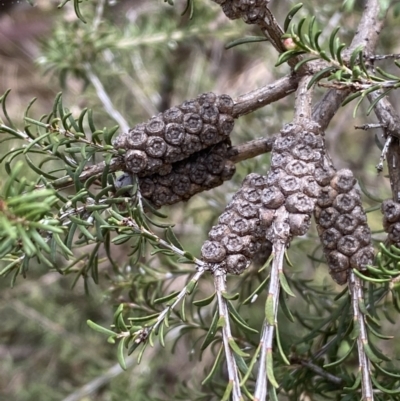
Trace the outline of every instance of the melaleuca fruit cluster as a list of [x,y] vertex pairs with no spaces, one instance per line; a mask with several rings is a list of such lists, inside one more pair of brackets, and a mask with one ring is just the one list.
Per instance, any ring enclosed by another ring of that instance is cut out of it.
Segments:
[[233,274],[241,274],[249,265],[253,257],[259,250],[263,242],[265,242],[265,231],[260,223],[259,214],[259,210],[261,206],[261,199],[263,190],[268,186],[266,177],[251,172],[245,179],[240,189],[236,192],[231,201],[219,218],[217,225],[213,226],[209,233],[209,239],[203,245],[201,250],[202,258],[208,265],[211,271],[220,270]]
[[216,96],[212,93],[205,93],[192,100],[186,101],[179,106],[171,108],[155,116],[145,123],[139,124],[127,132],[117,136],[113,143],[115,148],[125,150],[124,157],[124,170],[136,174],[140,177],[156,173],[167,174],[171,171],[173,163],[187,158],[191,155],[227,139],[232,131],[234,124],[234,120],[232,116],[234,101],[227,95]]
[[222,9],[226,16],[230,19],[236,19],[241,17],[246,23],[253,24],[258,20],[264,18],[265,14],[266,3],[265,0],[212,0],[217,4],[221,5]]
[[288,222],[290,229],[290,236],[301,236],[307,232],[311,223],[311,216],[320,192],[320,179],[324,174],[324,144],[323,135],[316,123],[308,120],[301,124],[287,124],[280,133],[273,146],[271,154],[271,167],[266,179],[266,187],[262,190],[261,199],[260,219],[263,225],[267,230],[267,237],[273,241],[274,235],[272,225],[278,208],[284,207],[288,213]]
[[339,284],[344,284],[348,281],[349,269],[355,268],[359,270],[364,270],[366,265],[374,263],[374,250],[371,240],[371,233],[367,223],[367,219],[361,203],[361,196],[359,190],[355,188],[356,180],[350,170],[343,169],[336,172],[332,171],[331,180],[325,179],[326,184],[322,189],[318,198],[315,213],[318,233],[320,237],[323,249],[329,268],[330,275]]
[[139,179],[139,187],[142,196],[148,200],[156,207],[174,204],[181,201],[186,201],[196,194],[203,191],[219,186],[225,181],[231,179],[235,171],[235,164],[228,159],[229,144],[228,140],[196,153],[184,160],[173,164],[171,172],[165,175],[155,174],[145,177]]
[[399,248],[400,246],[400,204],[391,200],[387,200],[382,203],[381,209],[383,216],[383,226],[385,230],[388,234],[388,238],[389,242]]

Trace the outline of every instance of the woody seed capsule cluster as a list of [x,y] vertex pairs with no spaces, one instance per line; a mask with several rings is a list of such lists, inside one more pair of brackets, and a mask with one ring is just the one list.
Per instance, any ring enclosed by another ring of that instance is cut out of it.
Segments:
[[265,0],[212,0],[217,4],[221,5],[222,9],[226,16],[230,19],[236,19],[242,17],[245,22],[251,24],[255,23],[258,19],[262,19],[264,17],[266,4]]
[[372,264],[374,257],[374,249],[371,242],[371,233],[367,223],[367,219],[361,203],[360,192],[355,188],[356,180],[350,170],[342,169],[335,173],[329,183],[322,188],[315,211],[316,222],[324,253],[328,263],[330,275],[339,284],[346,284],[350,268],[356,268],[362,271],[367,264]]
[[232,131],[234,124],[232,114],[234,101],[227,95],[217,96],[212,92],[199,95],[196,99],[186,101],[177,107],[173,107],[153,117],[146,123],[138,124],[128,132],[120,134],[113,143],[116,149],[122,149],[126,150],[124,157],[126,171],[136,174],[140,177],[146,176],[154,173],[167,174],[171,171],[172,163],[185,159],[194,153],[226,140]]
[[262,242],[265,242],[265,231],[260,224],[259,211],[261,204],[262,191],[267,187],[266,177],[251,172],[245,179],[241,187],[227,206],[224,212],[220,217],[217,225],[213,226],[209,234],[209,240],[204,243],[201,250],[203,260],[209,264],[212,271],[217,267],[223,269],[227,272],[233,274],[241,274],[249,265],[252,258],[259,249]]
[[155,174],[139,179],[139,185],[142,196],[150,201],[154,206],[159,207],[172,204],[190,199],[195,194],[221,185],[225,181],[231,179],[235,171],[235,164],[228,159],[229,141],[223,142],[190,156],[189,158],[173,164],[171,172],[165,175]]
[[[323,169],[324,141],[318,125],[308,120],[301,124],[287,124],[282,130],[274,144],[271,155],[271,168],[266,179],[267,186],[263,190],[261,196],[262,207],[260,211],[260,218],[264,228],[269,228],[274,220],[276,210],[283,205],[289,214],[288,221],[291,236],[297,236],[304,235],[310,227],[311,218],[320,190],[320,173]],[[267,231],[267,238],[272,238],[274,234]]]
[[391,200],[387,200],[382,203],[381,209],[383,216],[383,226],[385,230],[388,234],[388,238],[391,244],[393,244],[397,247],[400,247],[400,204]]

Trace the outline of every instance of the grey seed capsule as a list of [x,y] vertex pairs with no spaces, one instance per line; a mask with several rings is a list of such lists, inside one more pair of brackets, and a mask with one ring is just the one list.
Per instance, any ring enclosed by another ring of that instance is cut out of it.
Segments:
[[318,160],[318,156],[317,158],[316,153],[309,145],[306,145],[301,143],[297,145],[292,149],[292,154],[294,158],[307,162],[316,161]]
[[235,234],[229,234],[221,240],[222,245],[224,246],[228,254],[233,254],[238,253],[242,251],[244,247],[244,242],[240,236]]
[[361,246],[366,246],[371,244],[371,232],[368,226],[364,225],[360,225],[362,226],[357,227],[353,234],[356,239],[360,242]]
[[174,146],[167,144],[166,153],[165,151],[164,159],[167,160],[174,162],[173,161],[182,159],[183,157],[181,149],[179,146]]
[[337,219],[335,223],[335,227],[344,235],[348,235],[353,233],[356,229],[359,223],[357,218],[350,214],[341,214]]
[[322,230],[321,240],[324,250],[332,250],[336,249],[338,241],[339,241],[342,236],[340,232],[334,228],[330,228],[326,230]]
[[297,124],[289,123],[288,124],[284,124],[286,125],[280,131],[282,136],[291,136],[296,137],[302,130],[301,126]]
[[220,174],[223,170],[225,166],[226,162],[226,159],[221,156],[220,155],[211,153],[207,158],[206,161],[206,166],[209,172],[215,175],[216,175]]
[[230,234],[230,230],[228,226],[224,224],[220,224],[213,226],[209,233],[209,239],[213,241],[220,241],[226,236],[229,234]]
[[255,173],[252,173],[248,174],[243,182],[243,186],[248,186],[250,187],[262,189],[266,187],[266,177]]
[[189,113],[191,114],[185,114],[184,119],[184,127],[186,132],[190,134],[199,134],[201,131],[203,126],[203,122],[199,114],[193,113]]
[[228,273],[238,275],[242,273],[247,268],[250,263],[250,262],[244,255],[240,254],[237,254],[233,255],[228,255],[226,259],[226,270]]
[[244,246],[242,251],[241,252],[243,255],[251,259],[254,255],[259,249],[260,248],[259,243],[260,242],[255,241],[254,237],[252,235],[248,235],[244,237],[242,237],[242,239]]
[[145,170],[148,164],[148,158],[145,152],[144,152],[140,150],[128,150],[125,155],[125,161],[127,169],[131,172],[136,174]]
[[252,188],[254,187],[250,187],[246,188],[243,188],[242,193],[243,198],[253,203],[257,203],[261,201],[261,195],[262,191],[260,189]]
[[229,223],[229,227],[232,233],[242,236],[246,235],[249,232],[250,228],[250,224],[249,224],[247,219],[240,217],[238,217],[234,219]]
[[150,136],[164,136],[164,132],[165,124],[161,115],[160,115],[150,119],[145,125],[145,129],[147,134]]
[[208,175],[208,171],[206,165],[202,164],[194,164],[191,168],[190,170],[189,177],[191,181],[195,183],[200,185],[201,184],[206,180]]
[[[157,158],[148,157],[146,171],[142,173],[144,174],[151,173],[155,173],[155,172],[159,173],[160,169],[164,169],[163,171],[164,175],[169,173],[171,170],[171,165],[164,165],[161,159]],[[169,168],[165,170],[165,166],[166,168],[168,166]]]
[[301,188],[302,192],[309,196],[313,198],[318,198],[320,194],[321,188],[319,185],[312,176],[301,177]]
[[387,221],[387,222],[391,223],[396,222],[400,220],[400,204],[391,200],[386,200],[382,203],[381,208],[382,214],[383,214]]
[[170,123],[166,125],[165,132],[165,137],[164,135],[165,140],[168,144],[177,146],[182,144],[184,142],[185,138],[185,132],[184,128],[182,124],[174,123]]
[[268,209],[263,207],[259,209],[259,216],[260,222],[263,227],[269,227],[272,223],[275,216],[275,210],[273,209]]
[[274,143],[273,146],[274,151],[281,152],[291,152],[291,151],[297,142],[297,138],[296,138],[292,136],[279,136]]
[[309,215],[305,214],[295,214],[291,213],[290,215],[289,213],[289,220],[290,232],[292,236],[301,236],[306,234],[310,227],[311,223],[311,219]]
[[179,174],[175,175],[174,181],[172,187],[172,191],[176,194],[182,196],[183,196],[188,193],[189,189],[190,191],[191,182],[189,177],[185,175],[177,175]]
[[200,110],[200,115],[203,120],[204,123],[209,124],[216,124],[219,118],[219,111],[216,105],[215,105],[211,103],[203,103]]
[[354,196],[354,194],[350,193],[343,193],[338,195],[335,199],[333,203],[333,205],[339,212],[344,213],[350,213],[359,202],[359,196]]
[[202,258],[207,262],[211,263],[215,263],[222,262],[225,258],[226,254],[226,250],[225,249],[220,242],[214,241],[205,241],[201,249]]
[[357,206],[352,210],[351,215],[357,219],[359,225],[360,224],[366,224],[367,222],[367,218],[365,213],[362,207],[358,206]]
[[194,153],[199,152],[203,147],[198,136],[194,135],[187,134],[186,133],[184,142],[182,148],[184,154],[190,155]]
[[329,184],[332,178],[335,173],[335,171],[332,167],[328,165],[324,158],[323,160],[323,164],[316,167],[314,177],[317,183],[322,186],[325,186]]
[[323,138],[319,135],[317,135],[311,132],[302,132],[301,136],[301,140],[304,144],[309,146],[315,149],[322,149],[323,147]]
[[354,254],[360,247],[360,243],[356,237],[351,235],[346,235],[341,238],[338,242],[337,246],[337,250],[347,256],[350,256]]
[[217,96],[216,104],[220,113],[227,114],[231,115],[233,111],[234,102],[230,96],[225,94],[224,94]]
[[200,110],[200,104],[195,100],[186,100],[188,101],[184,101],[179,107],[183,113],[198,113]]
[[238,213],[242,216],[246,218],[253,218],[257,216],[258,212],[258,206],[256,206],[247,201],[243,201],[235,207]]
[[291,213],[306,213],[310,214],[313,212],[315,205],[315,200],[302,193],[296,193],[287,197],[285,204],[287,210]]
[[212,104],[216,101],[217,97],[213,92],[207,92],[197,96],[197,99],[196,99],[201,106],[205,104],[206,103]]
[[157,158],[161,158],[166,153],[167,147],[166,143],[165,142],[162,138],[158,137],[149,137],[146,144],[146,153],[151,157]]
[[268,174],[264,180],[265,180],[265,184],[264,187],[273,186],[278,186],[279,183],[281,179],[287,175],[287,174],[284,170],[276,168],[277,169],[270,170],[268,173]]
[[152,196],[152,200],[155,205],[155,206],[160,207],[169,203],[173,194],[172,193],[170,189],[161,185],[158,185],[155,191]]
[[339,215],[339,213],[334,207],[330,207],[325,209],[321,210],[318,220],[318,224],[322,227],[326,229],[332,227],[335,223]]
[[131,149],[139,149],[143,150],[146,148],[148,137],[145,132],[145,127],[144,125],[142,126],[137,126],[129,131],[128,133],[126,146]]
[[220,114],[219,116],[218,125],[217,123],[219,133],[224,137],[228,137],[231,133],[234,127],[234,119],[230,115],[224,114]]
[[311,164],[307,164],[306,162],[299,160],[292,160],[285,166],[284,167],[287,173],[298,177],[301,177],[309,175],[313,175],[313,174],[315,170],[315,166]]
[[396,223],[394,223],[390,226],[389,231],[389,236],[388,234],[389,239],[392,243],[397,244],[400,242],[400,222]]
[[216,127],[212,125],[206,124],[205,126],[204,124],[202,131],[200,135],[201,142],[208,146],[219,142],[220,139],[218,131]]
[[268,187],[270,188],[266,188],[262,191],[261,200],[262,203],[265,208],[277,209],[278,208],[285,202],[285,198],[281,191],[278,189],[274,187]]
[[342,285],[346,284],[348,280],[348,276],[349,276],[348,270],[336,271],[330,268],[329,271],[330,274],[332,278],[337,284]]
[[229,180],[232,178],[236,170],[236,168],[235,164],[231,161],[227,160],[229,161],[226,161],[224,168],[220,176],[224,181]]
[[346,284],[348,277],[349,261],[348,257],[336,251],[332,251],[327,257],[327,260],[329,268],[329,272],[334,281],[341,285]]
[[283,194],[288,196],[289,195],[294,193],[299,192],[301,183],[300,179],[296,177],[288,175],[287,175],[281,179],[279,183],[280,188]]
[[153,180],[149,178],[143,178],[139,181],[139,185],[140,191],[142,196],[146,198],[150,198],[154,192],[155,188],[155,185]]
[[339,192],[347,192],[351,190],[355,184],[356,183],[356,179],[355,179],[351,170],[347,169],[342,169],[338,171],[337,171],[336,175],[332,178],[330,185],[336,190]]
[[182,123],[184,114],[183,113],[178,107],[173,107],[169,109],[168,109],[163,113],[163,117],[166,124],[171,123]]
[[293,159],[292,155],[290,153],[286,152],[281,153],[273,152],[271,158],[271,168],[276,169],[280,169],[280,168],[284,169]]
[[240,216],[233,210],[227,210],[221,214],[218,220],[219,222],[219,224],[229,225],[229,222],[236,218]]
[[127,144],[128,134],[126,133],[121,133],[123,134],[119,134],[115,139],[113,139],[112,143],[115,149],[125,149],[128,147]]
[[152,178],[154,177],[157,183],[164,186],[169,187],[171,187],[174,181],[174,179],[177,173],[176,174],[175,170],[169,174],[163,175],[165,176],[160,176],[159,174],[155,174],[150,177]]
[[362,248],[353,255],[350,259],[350,264],[352,268],[355,268],[359,270],[365,270],[367,265],[373,265],[375,256],[375,252],[373,247],[372,246],[368,246],[363,248]]
[[321,188],[320,193],[317,200],[317,205],[322,208],[324,208],[332,206],[338,194],[337,193],[334,189],[328,186]]

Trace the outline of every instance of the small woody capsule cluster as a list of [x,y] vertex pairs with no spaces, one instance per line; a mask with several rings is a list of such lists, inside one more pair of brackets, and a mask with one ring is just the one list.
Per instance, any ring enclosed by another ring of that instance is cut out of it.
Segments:
[[229,141],[223,142],[197,153],[182,161],[172,164],[172,171],[166,175],[154,174],[148,177],[140,178],[139,185],[142,196],[150,201],[156,207],[174,204],[178,202],[187,200],[197,193],[219,186],[225,181],[231,179],[235,171],[235,164],[228,159]]
[[391,200],[387,200],[382,203],[381,209],[383,216],[383,226],[385,230],[388,234],[388,238],[391,244],[392,244],[399,248],[400,246],[400,204]]
[[[324,141],[318,125],[309,120],[301,124],[287,124],[283,129],[274,144],[271,155],[271,167],[267,177],[267,187],[263,189],[261,197],[262,207],[260,211],[260,218],[262,223],[266,228],[270,227],[274,219],[276,210],[284,205],[289,215],[288,220],[291,236],[301,236],[307,232],[311,223],[311,215],[314,209],[320,190],[320,176],[323,169]],[[266,236],[272,238],[272,232]]]
[[328,184],[322,188],[315,211],[315,216],[317,224],[317,228],[332,278],[339,284],[345,284],[348,279],[349,269],[354,268],[362,271],[367,264],[372,264],[374,259],[374,250],[371,240],[371,233],[367,223],[367,219],[362,206],[360,192],[355,188],[356,180],[350,170],[343,169],[336,172]]
[[223,269],[228,273],[235,274],[241,274],[249,265],[253,257],[258,251],[262,243],[265,242],[265,231],[260,224],[260,220],[258,215],[261,204],[262,191],[267,187],[266,177],[251,172],[245,179],[241,187],[227,206],[224,212],[219,218],[218,224],[213,226],[209,234],[209,239],[203,245],[201,251],[203,260],[210,265],[210,270],[214,271],[216,268]]
[[230,19],[236,19],[241,17],[247,23],[251,24],[255,23],[258,19],[262,19],[264,17],[266,4],[265,0],[212,0],[221,6],[224,13]]
[[177,107],[173,107],[155,116],[145,123],[138,124],[127,133],[123,133],[116,137],[113,144],[116,149],[124,149],[125,171],[144,176],[155,173],[166,174],[171,171],[172,163],[185,159],[191,155],[227,139],[234,128],[234,120],[232,116],[234,101],[227,95],[217,96],[211,92],[200,95],[195,99],[186,101]]

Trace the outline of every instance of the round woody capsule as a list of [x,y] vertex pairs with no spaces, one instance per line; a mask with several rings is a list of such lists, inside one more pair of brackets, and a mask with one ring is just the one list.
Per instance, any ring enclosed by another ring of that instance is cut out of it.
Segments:
[[365,270],[367,265],[371,265],[374,263],[375,253],[374,249],[371,245],[366,247],[362,248],[355,253],[355,254],[351,256],[350,260],[350,264],[352,268],[355,268],[359,270]]
[[342,169],[338,171],[332,179],[330,184],[333,188],[339,192],[347,192],[351,190],[355,184],[356,183],[356,179],[355,179],[351,170],[347,169]]
[[162,116],[158,116],[151,118],[145,125],[145,129],[146,133],[150,136],[164,136],[164,132],[165,124],[163,120]]
[[274,143],[273,146],[274,151],[281,152],[291,152],[291,151],[297,142],[297,138],[292,136],[279,136]]
[[241,192],[244,199],[248,200],[249,202],[256,203],[260,202],[261,198],[261,193],[263,192],[259,189],[250,186],[246,188],[243,188]]
[[214,126],[209,124],[205,124],[207,125],[204,125],[202,131],[200,135],[201,142],[205,145],[209,146],[219,142],[220,137],[217,128]]
[[291,160],[287,165],[283,166],[283,167],[287,173],[293,175],[297,177],[301,177],[310,175],[314,175],[313,174],[315,170],[315,166],[312,164],[299,160]]
[[201,106],[205,104],[206,103],[212,104],[213,103],[216,101],[217,97],[213,92],[207,92],[197,96],[197,100],[198,102]]
[[129,130],[126,142],[126,146],[131,149],[139,149],[143,150],[146,148],[148,137],[146,133],[145,132],[145,127],[146,126],[142,125],[141,126],[137,126],[130,130]]
[[191,184],[190,178],[188,176],[184,175],[177,175],[179,174],[175,175],[174,181],[172,187],[172,191],[176,194],[180,196],[184,196],[185,195],[189,192]]
[[234,206],[236,206],[236,211],[242,216],[246,218],[253,218],[257,216],[258,212],[258,207],[251,203],[247,201],[242,201],[238,204]]
[[229,234],[221,240],[222,245],[224,246],[228,254],[233,254],[238,253],[242,251],[244,247],[244,242],[241,236],[233,233]]
[[269,227],[272,223],[275,216],[275,210],[273,209],[268,209],[263,207],[259,209],[259,216],[260,224],[264,227]]
[[386,200],[382,203],[381,208],[382,214],[383,214],[387,222],[391,223],[396,222],[400,220],[400,204],[391,200]]
[[166,125],[164,138],[165,140],[168,144],[177,146],[182,144],[184,142],[185,138],[185,131],[183,125],[178,123],[170,123]]
[[364,225],[360,225],[362,226],[357,227],[353,234],[356,239],[360,242],[361,246],[366,246],[371,244],[371,232],[368,226]]
[[355,191],[351,191],[348,193],[343,193],[338,195],[335,199],[333,203],[333,205],[339,212],[344,213],[348,213],[352,211],[355,207],[355,206],[359,204],[360,200],[359,193],[358,195]]
[[151,178],[143,178],[139,180],[139,186],[141,195],[146,198],[150,198],[154,192],[156,187],[156,186],[154,182]]
[[228,226],[224,224],[220,224],[213,226],[209,233],[209,239],[213,241],[220,241],[226,236],[229,234],[230,234],[230,230]]
[[165,142],[162,138],[153,136],[155,137],[149,137],[146,143],[146,153],[151,157],[157,158],[161,158],[166,153],[167,147],[166,143]]
[[206,180],[208,175],[208,171],[206,165],[202,164],[198,164],[196,163],[191,166],[190,170],[189,177],[192,182],[200,185]]
[[295,193],[287,197],[285,204],[287,210],[291,213],[305,213],[310,214],[313,212],[315,205],[315,200],[302,193]]
[[313,148],[308,145],[301,143],[299,144],[294,146],[291,152],[294,158],[305,161],[306,162],[314,162],[319,160],[320,159],[320,155],[319,153],[314,151]]
[[195,135],[191,135],[186,133],[184,142],[182,148],[183,153],[190,155],[199,151],[202,150],[203,146],[200,141],[199,137]]
[[233,255],[228,255],[226,258],[226,270],[228,273],[238,275],[242,273],[247,268],[250,263],[250,262],[244,255],[240,254],[237,254]]
[[346,284],[348,278],[349,260],[346,256],[336,251],[332,251],[327,256],[327,261],[329,268],[329,272],[334,281],[340,285]]
[[126,133],[121,133],[115,139],[114,138],[112,143],[115,149],[125,149],[128,147],[127,144],[128,134]]
[[354,216],[350,214],[341,214],[337,219],[335,223],[335,228],[339,231],[344,235],[348,235],[353,234],[359,224],[357,217]]
[[185,114],[184,119],[184,127],[186,132],[190,134],[198,134],[202,131],[203,123],[202,119],[199,114],[193,113],[188,113],[190,114]]
[[[155,173],[155,172],[159,173],[160,169],[163,169],[163,176],[171,171],[171,165],[170,165],[164,165],[161,159],[157,158],[148,157],[146,171],[142,173],[143,175],[146,173]],[[166,170],[167,166],[170,168]]]
[[161,185],[157,185],[156,189],[152,195],[152,200],[155,205],[155,206],[160,207],[164,205],[169,204],[173,195],[170,189],[166,187]]
[[287,196],[300,191],[301,182],[299,178],[290,175],[286,175],[280,180],[279,185],[281,190],[283,194]]
[[229,115],[225,114],[221,114],[220,113],[219,118],[217,125],[219,133],[224,137],[228,137],[231,133],[234,127],[234,118]]
[[131,172],[136,174],[141,172],[146,169],[148,162],[148,158],[145,152],[144,152],[140,150],[128,150],[125,155],[125,161],[127,169]]
[[286,152],[279,153],[274,151],[271,157],[271,168],[276,169],[285,168],[293,159],[292,155],[290,153]]
[[[240,215],[233,210],[231,209],[229,210],[229,209],[224,211],[220,216],[218,220],[219,224],[221,224],[228,225],[231,220],[239,216]],[[229,204],[228,207],[230,206]]]
[[310,227],[311,223],[311,219],[309,215],[307,214],[298,214],[290,213],[289,216],[289,220],[290,232],[292,236],[301,236],[306,234]]
[[326,187],[321,188],[317,201],[317,205],[322,208],[326,208],[332,206],[338,194],[334,189],[329,186],[324,186]]
[[204,123],[209,124],[216,124],[219,118],[219,111],[217,107],[212,103],[203,103],[200,110],[200,115],[203,120]]
[[394,223],[390,226],[389,230],[389,234],[388,237],[391,242],[395,244],[396,244],[400,243],[400,222],[396,223]]
[[266,177],[255,173],[252,173],[248,174],[243,182],[243,186],[247,185],[248,186],[254,188],[264,189],[267,185],[266,182]]
[[292,123],[288,123],[282,128],[280,132],[282,136],[290,136],[297,137],[297,133],[298,135],[302,130],[301,126],[297,124]]
[[163,176],[161,176],[158,174],[157,173],[151,176],[152,179],[154,177],[157,183],[164,186],[169,187],[171,187],[174,181],[175,175],[178,174],[174,171],[173,171],[169,174],[167,174]]
[[352,210],[351,215],[357,219],[359,225],[360,224],[366,224],[367,222],[367,218],[365,213],[362,207],[361,206],[357,206]]
[[277,168],[269,171],[267,177],[263,179],[265,182],[264,187],[277,186],[279,186],[278,185],[282,178],[283,178],[288,174],[282,169]]
[[276,209],[280,207],[285,202],[285,198],[281,191],[278,189],[274,187],[268,187],[270,188],[266,188],[262,191],[261,200],[262,203],[265,208]]
[[332,227],[335,223],[339,215],[339,213],[335,208],[331,207],[324,209],[320,212],[318,219],[318,224],[322,227],[326,229]]
[[164,112],[163,115],[163,116],[165,123],[182,123],[184,114],[183,113],[178,107],[172,107]]
[[236,170],[236,166],[235,165],[232,161],[228,160],[229,161],[226,161],[223,171],[222,171],[220,176],[224,181],[229,180],[231,179],[234,174]]
[[322,149],[323,147],[323,138],[319,135],[313,134],[315,133],[304,131],[306,132],[302,132],[301,136],[301,140],[304,144],[309,146],[312,148]]
[[249,258],[252,258],[259,248],[259,244],[252,235],[248,235],[244,237],[242,237],[243,244],[244,242],[244,247],[241,253],[245,256]]
[[344,236],[338,241],[337,246],[337,250],[343,254],[347,256],[350,256],[357,252],[360,247],[360,243],[356,237],[351,235],[347,235],[345,236]]
[[222,262],[225,258],[226,254],[226,250],[225,249],[221,243],[216,241],[205,241],[201,249],[202,258],[207,262],[211,263],[215,263]]
[[225,158],[217,154],[212,153],[207,157],[206,161],[206,165],[209,172],[215,175],[216,175],[220,174],[223,170],[225,166],[226,162]]
[[321,190],[321,188],[319,185],[312,176],[301,177],[301,189],[303,193],[313,198],[318,198]]
[[217,106],[220,113],[227,114],[231,115],[233,111],[234,102],[230,96],[225,94],[224,94],[217,96],[216,102],[216,106]]
[[237,235],[244,236],[249,232],[250,228],[250,224],[247,219],[246,219],[242,217],[238,217],[229,222],[229,227],[232,233]]
[[322,165],[318,165],[315,170],[315,174],[313,175],[317,183],[322,186],[325,186],[329,184],[335,172],[335,170],[325,162],[325,158],[324,160],[323,158],[324,162]]
[[322,245],[324,250],[332,250],[336,249],[338,241],[339,241],[342,236],[340,232],[334,228],[330,228],[326,230],[322,230],[322,234],[320,233]]
[[184,101],[179,107],[183,113],[198,113],[200,110],[200,104],[195,100],[186,100],[188,101]]

